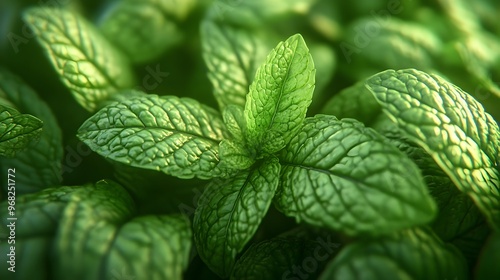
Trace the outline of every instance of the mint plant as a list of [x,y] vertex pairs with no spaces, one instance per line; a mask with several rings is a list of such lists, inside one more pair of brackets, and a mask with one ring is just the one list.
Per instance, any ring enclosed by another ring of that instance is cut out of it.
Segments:
[[[25,75],[17,76],[12,65],[0,69],[0,164],[6,184],[1,193],[0,216],[9,225],[0,228],[0,258],[8,267],[0,271],[2,278],[17,279],[245,279],[491,279],[498,275],[498,234],[500,227],[500,131],[497,111],[486,110],[498,104],[498,91],[494,81],[496,54],[484,58],[488,51],[475,45],[500,46],[490,34],[498,32],[486,14],[472,15],[467,10],[486,12],[492,3],[471,4],[427,5],[425,1],[374,3],[371,9],[355,3],[334,4],[322,0],[270,1],[148,1],[120,0],[102,8],[94,18],[70,3],[64,7],[30,6],[22,11],[24,23],[33,33],[33,48],[42,54],[41,70],[52,69],[46,86],[29,87],[38,80]],[[467,93],[474,84],[487,94],[489,103],[477,92]],[[465,21],[445,8],[471,19]]]

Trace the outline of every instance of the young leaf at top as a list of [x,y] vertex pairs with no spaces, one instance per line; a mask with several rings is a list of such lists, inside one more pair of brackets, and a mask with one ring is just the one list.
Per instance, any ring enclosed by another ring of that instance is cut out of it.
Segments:
[[167,49],[179,43],[182,38],[182,34],[177,25],[177,19],[183,19],[191,9],[195,1],[147,0],[125,0],[121,1],[116,1],[111,7],[100,24],[100,29],[105,36],[109,40],[126,53],[131,60],[136,63],[146,62],[159,56]]
[[382,107],[384,112],[404,131],[406,136],[412,141],[423,147],[446,173],[457,187],[472,198],[494,229],[500,230],[500,175],[496,165],[499,159],[500,131],[496,122],[489,114],[485,112],[481,104],[459,88],[435,75],[430,75],[414,69],[398,70],[388,70],[375,75],[367,80],[367,87],[373,94]]
[[467,265],[459,251],[451,245],[446,245],[429,228],[414,228],[398,232],[391,235],[375,239],[354,242],[348,245],[329,263],[319,279],[323,280],[338,279],[392,279],[396,280],[403,279],[468,279]]
[[254,81],[251,85],[245,106],[244,114],[247,127],[246,137],[250,146],[255,149],[258,155],[275,153],[283,148],[297,132],[300,128],[312,99],[315,81],[315,74],[314,63],[304,40],[299,33],[290,37],[284,42],[280,42],[268,56],[265,63],[258,68]]
[[42,130],[43,122],[39,119],[33,116],[19,113],[18,111],[10,107],[0,105],[0,156],[7,156],[12,157],[19,151],[24,149],[33,141],[38,141]]
[[257,31],[251,31],[241,28],[236,28],[229,25],[208,21],[203,21],[201,25],[201,36],[203,51],[203,57],[208,68],[208,76],[214,88],[214,95],[222,112],[227,105],[238,105],[243,107],[245,104],[245,97],[252,82],[257,68],[265,59],[268,49],[266,44]]
[[334,116],[318,115],[313,118],[307,118],[302,128],[280,155],[280,161],[282,168],[280,183],[275,200],[277,206],[284,214],[313,225],[329,228],[351,236],[384,234],[405,228],[430,222],[436,214],[436,205],[429,195],[419,170],[415,164],[374,130],[364,127],[362,123],[352,119],[337,120]]
[[199,103],[193,99],[170,96],[145,95],[144,97],[135,98],[112,104],[102,109],[84,123],[78,131],[78,137],[93,150],[106,158],[136,167],[160,171],[181,178],[191,178],[196,177],[204,179],[220,176],[217,167],[219,161],[218,146],[225,134],[223,121],[215,110]]
[[[14,158],[8,158],[0,157],[0,165],[5,171],[8,167],[15,169],[17,174],[29,174],[29,176],[16,176],[16,194],[18,195],[38,191],[45,188],[59,185],[61,181],[63,150],[61,130],[56,119],[48,105],[23,81],[5,69],[0,67],[0,104],[4,104],[13,107],[20,112],[35,116],[43,122],[43,128],[38,142],[31,145],[25,150],[18,152]],[[1,184],[6,189],[8,184]],[[0,177],[5,175],[0,173]]]
[[231,178],[223,180],[215,179],[209,184],[200,199],[193,221],[194,238],[200,257],[211,269],[222,277],[228,277],[234,265],[236,256],[253,236],[271,204],[278,182],[280,167],[277,158],[269,158],[250,170],[243,171]]
[[42,46],[64,84],[68,87],[77,101],[91,113],[100,107],[100,103],[121,89],[130,88],[134,85],[134,79],[128,61],[119,50],[113,46],[88,22],[79,15],[60,9],[42,7],[28,9],[24,15],[24,19],[35,34],[38,41]]

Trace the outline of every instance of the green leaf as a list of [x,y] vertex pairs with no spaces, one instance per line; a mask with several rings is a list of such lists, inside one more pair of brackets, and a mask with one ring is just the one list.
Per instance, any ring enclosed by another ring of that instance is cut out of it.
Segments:
[[319,279],[323,280],[330,279],[409,279],[468,279],[467,265],[460,253],[453,246],[444,244],[429,228],[415,228],[402,231],[383,238],[355,242],[348,245],[331,261]]
[[24,15],[24,19],[36,36],[37,40],[42,46],[62,81],[80,104],[89,111],[94,111],[99,107],[99,103],[107,99],[121,89],[130,88],[134,85],[134,78],[127,59],[116,49],[88,22],[79,15],[60,9],[42,7],[44,8],[30,8]]
[[204,179],[221,175],[216,165],[219,163],[218,146],[224,135],[224,124],[218,113],[213,109],[203,105],[192,99],[168,96],[147,95],[143,97],[130,99],[119,103],[112,104],[102,109],[84,123],[78,131],[78,137],[93,150],[102,156],[131,166],[160,171],[181,178],[191,178],[196,177]]
[[221,162],[221,166],[228,169],[232,169],[241,170],[249,168],[255,161],[253,157],[248,153],[247,149],[238,142],[233,141],[231,140],[225,139],[220,142],[219,146],[219,150]]
[[330,99],[326,104],[321,111],[322,114],[332,115],[340,119],[345,118],[353,118],[364,123],[367,126],[371,126],[375,124],[379,118],[384,116],[380,106],[369,90],[365,86],[365,82],[359,82],[344,89]]
[[[43,128],[39,141],[30,146],[24,151],[18,152],[15,158],[4,158],[0,157],[0,165],[4,171],[9,168],[15,169],[17,174],[24,174],[16,177],[16,194],[19,195],[32,192],[35,192],[48,187],[59,185],[61,181],[61,164],[63,156],[63,149],[61,132],[56,119],[51,110],[45,102],[39,98],[35,92],[16,76],[12,74],[7,70],[0,67],[0,104],[11,106],[23,113],[35,116],[43,122]],[[2,183],[2,185],[6,191],[7,185]],[[0,174],[1,177],[6,175]]]
[[280,236],[270,240],[266,240],[252,245],[241,257],[237,262],[230,279],[263,280],[288,279],[316,279],[326,263],[328,259],[338,252],[339,243],[332,242],[330,236],[325,237],[319,236],[314,239],[315,240],[296,236]]
[[215,179],[208,185],[201,198],[195,213],[193,224],[195,245],[201,258],[211,269],[222,277],[228,277],[234,265],[236,256],[253,236],[271,204],[278,182],[280,167],[277,158],[270,158],[248,171],[243,171],[231,178],[223,180]]
[[236,105],[230,105],[224,108],[223,115],[223,119],[226,126],[232,137],[237,141],[241,143],[245,143],[245,138],[244,134],[246,130],[246,126],[242,108]]
[[33,141],[38,141],[42,131],[43,122],[35,117],[27,114],[21,114],[16,110],[10,107],[6,107],[0,104],[0,156],[6,156],[13,157],[18,152],[24,149]]
[[483,280],[491,279],[495,279],[500,277],[500,268],[498,264],[500,263],[500,234],[496,233],[490,237],[483,250],[481,254],[481,258],[479,259],[474,279]]
[[398,126],[410,140],[423,147],[446,173],[457,187],[472,198],[494,229],[500,230],[500,176],[496,165],[499,159],[500,135],[500,130],[496,122],[489,114],[485,112],[481,104],[459,88],[435,75],[431,75],[411,69],[397,71],[389,70],[375,75],[367,80],[367,86],[381,105],[384,111]]
[[254,82],[251,84],[244,111],[247,127],[246,137],[250,145],[256,149],[258,154],[274,153],[282,149],[299,130],[306,114],[307,109],[311,102],[314,89],[315,79],[314,62],[300,33],[292,36],[284,42],[280,42],[267,58],[265,63],[258,68]]
[[208,76],[214,88],[214,95],[222,112],[227,105],[233,105],[245,106],[245,97],[253,80],[258,66],[264,61],[269,50],[263,39],[261,34],[241,28],[237,28],[224,24],[208,21],[203,21],[201,25],[201,36],[203,51],[203,56],[208,68]]
[[146,62],[156,58],[168,49],[174,46],[180,42],[183,35],[177,24],[177,17],[185,17],[193,5],[193,1],[146,0],[126,0],[122,1],[117,1],[105,15],[104,19],[100,22],[100,29],[107,39],[122,50],[133,62],[137,63]]
[[436,234],[445,242],[453,243],[464,255],[468,262],[470,267],[474,266],[484,242],[490,231],[484,217],[474,203],[471,198],[458,190],[451,180],[441,168],[437,165],[429,154],[422,148],[403,137],[399,131],[387,131],[383,134],[388,140],[411,158],[421,170],[430,193],[436,202],[439,210],[437,215],[431,225]]
[[104,279],[113,279],[126,276],[130,276],[134,279],[166,279],[179,280],[183,279],[183,272],[187,268],[191,249],[191,241],[192,235],[189,220],[181,216],[144,216],[133,219],[118,230],[117,235],[109,252],[106,262],[106,275]]
[[119,185],[110,181],[99,181],[92,187],[83,188],[74,192],[66,206],[59,222],[59,227],[55,239],[55,252],[56,260],[55,277],[61,279],[99,279],[101,264],[104,260],[107,252],[112,246],[119,227],[132,217],[135,212],[134,202],[127,192]]
[[319,115],[307,119],[299,133],[280,154],[282,169],[280,184],[275,200],[278,208],[285,214],[312,225],[324,227],[353,236],[369,234],[374,235],[386,234],[401,229],[430,222],[436,214],[436,206],[429,194],[419,170],[416,165],[401,152],[372,129],[364,127],[362,123],[352,119],[337,120],[334,116]]

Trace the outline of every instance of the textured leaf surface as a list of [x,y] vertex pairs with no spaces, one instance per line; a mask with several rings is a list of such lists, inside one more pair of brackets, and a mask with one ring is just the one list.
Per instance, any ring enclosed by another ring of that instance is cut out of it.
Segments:
[[108,254],[108,258],[106,262],[107,272],[105,279],[114,279],[121,275],[127,275],[135,279],[166,279],[179,280],[183,279],[183,272],[187,268],[191,246],[191,239],[192,235],[189,221],[181,216],[142,216],[132,220],[119,229],[117,236]]
[[210,21],[203,21],[201,27],[201,35],[203,51],[203,56],[208,68],[208,76],[214,88],[214,95],[222,112],[226,106],[233,104],[241,106],[245,106],[245,97],[254,78],[257,68],[264,60],[269,49],[258,33],[241,28],[236,28],[226,24],[222,24]]
[[0,105],[0,156],[14,156],[17,152],[26,148],[30,142],[38,140],[42,131],[43,122],[35,117],[27,114],[21,114],[13,108]]
[[164,51],[180,42],[182,34],[177,25],[176,20],[180,17],[184,18],[191,8],[193,1],[151,0],[126,0],[117,2],[106,15],[100,25],[100,29],[107,39],[126,53],[131,60],[137,63],[149,61],[161,55]]
[[300,33],[292,36],[284,42],[280,42],[276,48],[268,55],[265,63],[258,68],[254,82],[251,84],[244,111],[247,127],[247,141],[260,153],[273,153],[282,149],[297,132],[305,116],[307,109],[311,102],[315,81],[315,75],[314,62]]
[[194,231],[194,240],[201,258],[213,271],[223,277],[229,276],[234,265],[236,256],[253,236],[270,205],[278,184],[280,166],[276,158],[271,158],[263,162],[258,166],[248,171],[243,171],[231,178],[226,180],[216,179],[209,184],[201,197],[195,213],[193,225]]
[[242,108],[236,105],[229,105],[224,109],[223,114],[223,119],[226,126],[232,137],[237,141],[241,143],[245,143],[245,138],[244,134],[246,131],[246,126]]
[[221,160],[221,167],[232,169],[241,170],[249,168],[255,161],[247,151],[246,147],[242,146],[240,143],[227,139],[225,139],[220,142],[219,149],[220,156]]
[[[16,170],[16,173],[25,175],[16,177],[16,194],[19,195],[40,190],[49,187],[59,185],[61,181],[61,165],[63,154],[63,149],[61,132],[56,119],[51,110],[44,101],[39,98],[36,93],[21,80],[6,70],[0,67],[0,104],[4,104],[8,106],[12,106],[22,113],[33,115],[43,121],[43,128],[39,141],[24,151],[17,153],[15,158],[0,158],[0,165],[3,169],[12,168]],[[5,174],[0,174],[0,176],[5,176]],[[1,185],[6,188],[6,184]]]
[[94,111],[99,107],[99,103],[121,89],[130,88],[134,85],[131,69],[126,58],[99,33],[93,26],[80,16],[64,10],[42,7],[44,8],[30,8],[24,15],[24,19],[35,34],[38,41],[42,46],[64,84],[68,87],[78,102],[89,111]]
[[134,202],[127,192],[120,186],[110,181],[99,181],[93,187],[82,188],[73,194],[65,207],[55,239],[55,247],[57,264],[55,274],[61,279],[99,279],[101,264],[117,233],[117,227],[129,220],[135,212]]
[[424,149],[416,144],[412,143],[401,135],[401,132],[385,132],[384,136],[394,145],[409,156],[417,165],[421,171],[431,195],[437,203],[439,209],[438,214],[430,226],[442,240],[453,244],[463,253],[469,263],[470,267],[474,266],[480,251],[490,231],[488,226],[484,217],[470,197],[458,190],[451,180]]
[[446,173],[460,190],[470,196],[486,217],[493,228],[500,230],[500,183],[499,172],[496,166],[499,160],[500,132],[498,125],[492,117],[484,111],[483,106],[465,92],[436,75],[431,75],[412,69],[398,71],[390,70],[375,75],[367,80],[367,85],[381,105],[385,113],[404,131],[408,138],[423,147]]
[[283,213],[310,224],[328,228],[350,235],[370,234],[374,235],[387,233],[404,228],[427,223],[432,220],[436,213],[436,206],[429,194],[419,170],[415,164],[396,148],[386,142],[384,138],[373,130],[365,127],[358,121],[351,119],[337,120],[334,116],[320,115],[307,119],[298,135],[294,137],[279,157],[282,168],[280,183],[276,197],[276,204]]
[[128,165],[147,169],[163,171],[164,173],[182,178],[191,178],[195,176],[202,178],[211,178],[219,174],[216,167],[219,161],[218,146],[223,137],[224,124],[218,113],[214,110],[199,103],[193,99],[168,96],[147,95],[147,96],[128,100],[105,107],[85,122],[78,131],[78,137],[83,141],[93,150],[103,156]]
[[402,231],[392,235],[378,239],[355,242],[346,246],[329,264],[319,279],[323,280],[332,279],[424,279],[468,279],[467,268],[462,255],[452,246],[444,244],[429,228],[416,228]]
[[306,279],[316,279],[329,258],[336,254],[341,244],[332,242],[329,236],[325,238],[320,236],[315,240],[294,236],[280,236],[269,240],[264,241],[252,245],[241,257],[236,264],[230,279],[263,280],[286,279],[294,279],[298,277]]

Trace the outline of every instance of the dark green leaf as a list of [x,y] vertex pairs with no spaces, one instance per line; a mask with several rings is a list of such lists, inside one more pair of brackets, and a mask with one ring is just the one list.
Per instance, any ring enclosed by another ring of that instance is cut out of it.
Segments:
[[277,158],[270,158],[248,171],[243,171],[228,180],[215,179],[208,185],[201,198],[195,213],[193,225],[194,231],[194,240],[201,258],[213,271],[223,277],[229,276],[234,265],[236,256],[253,236],[270,205],[278,184],[280,166]]
[[18,152],[23,150],[33,141],[38,141],[42,131],[43,122],[35,117],[27,114],[21,114],[13,108],[0,105],[0,156],[6,156],[13,157]]
[[453,246],[444,244],[429,228],[415,228],[402,231],[383,238],[355,242],[348,245],[331,261],[319,279],[323,280],[338,279],[348,280],[353,279],[392,279],[396,280],[405,279],[468,279],[467,266],[461,254]]

